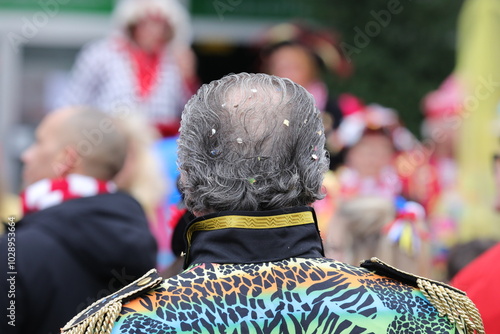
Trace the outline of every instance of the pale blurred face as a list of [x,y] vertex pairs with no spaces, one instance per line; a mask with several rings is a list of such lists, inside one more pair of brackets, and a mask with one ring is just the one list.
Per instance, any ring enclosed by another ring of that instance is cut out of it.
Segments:
[[133,32],[133,38],[137,44],[140,48],[147,52],[154,52],[158,51],[165,46],[168,41],[172,38],[172,32],[170,26],[166,21],[162,19],[152,18],[147,18],[141,20],[137,23]]
[[35,142],[26,150],[22,153],[22,160],[24,164],[23,175],[23,185],[25,187],[45,178],[53,178],[57,177],[57,165],[64,162],[63,154],[64,148],[61,142],[60,133],[61,115],[55,114],[51,114],[42,121],[35,133]]
[[390,139],[381,134],[368,134],[363,136],[357,144],[349,150],[347,157],[347,165],[355,170],[363,177],[375,177],[380,174],[384,167],[391,166],[393,162],[394,150]]
[[299,46],[295,46],[284,46],[279,48],[271,54],[268,60],[268,70],[269,74],[284,78],[287,78],[304,87],[308,87],[316,78],[316,65],[314,60],[310,54],[306,50]]

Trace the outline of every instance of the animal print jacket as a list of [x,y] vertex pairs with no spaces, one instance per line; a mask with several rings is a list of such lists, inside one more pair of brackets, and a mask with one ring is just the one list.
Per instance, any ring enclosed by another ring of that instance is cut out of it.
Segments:
[[111,296],[73,319],[64,329],[68,333],[81,333],[93,325],[113,334],[152,333],[463,333],[467,331],[459,321],[452,322],[440,313],[418,288],[367,270],[324,258],[314,212],[310,207],[263,212],[225,212],[197,218],[188,225],[186,236],[188,246],[185,265],[187,269],[179,275],[163,281],[151,274],[138,282],[135,286]]

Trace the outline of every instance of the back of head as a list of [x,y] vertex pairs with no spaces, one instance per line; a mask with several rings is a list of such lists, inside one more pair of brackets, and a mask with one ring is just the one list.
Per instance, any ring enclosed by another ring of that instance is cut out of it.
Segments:
[[86,175],[99,179],[106,180],[111,180],[123,167],[127,153],[128,145],[127,137],[119,121],[111,116],[92,108],[86,107],[74,107],[70,116],[66,122],[64,132],[69,144],[75,148],[79,157],[79,161],[78,170]]
[[340,255],[342,260],[353,265],[357,265],[362,261],[375,256],[388,263],[402,270],[422,275],[429,275],[430,257],[430,242],[415,234],[411,237],[415,244],[416,250],[404,248],[398,240],[394,240],[394,236],[390,237],[387,228],[396,221],[396,209],[392,200],[380,197],[364,196],[342,202],[332,220],[327,241],[327,247],[338,248],[339,253],[326,254],[327,256],[336,257]]
[[341,238],[341,242],[345,248],[345,261],[352,264],[358,264],[361,260],[369,258],[373,256],[380,256],[379,251],[383,242],[381,233],[382,227],[394,219],[395,211],[392,201],[385,198],[379,197],[364,196],[342,202],[335,216],[334,224],[341,225],[341,230],[336,237]]
[[240,73],[227,76],[204,86],[188,101],[182,116],[178,163],[181,171],[181,187],[185,194],[186,204],[192,212],[205,213],[232,210],[269,210],[310,204],[322,197],[321,190],[323,174],[328,169],[328,157],[324,148],[325,142],[322,120],[311,95],[302,87],[289,80],[263,74]]

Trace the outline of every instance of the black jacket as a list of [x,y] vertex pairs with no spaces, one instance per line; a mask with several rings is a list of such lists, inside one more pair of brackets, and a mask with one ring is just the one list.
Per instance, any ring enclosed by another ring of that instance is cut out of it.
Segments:
[[[155,266],[156,252],[156,243],[149,229],[145,215],[139,203],[127,194],[115,193],[70,200],[50,208],[28,215],[16,225],[15,238],[15,260],[14,267],[9,267],[7,255],[12,249],[8,249],[9,233],[3,236],[0,243],[0,333],[25,333],[36,334],[59,333],[59,329],[76,314],[94,301],[115,291],[139,277]],[[15,284],[11,284],[14,280],[8,280],[15,276]],[[12,300],[16,309],[12,312]]]

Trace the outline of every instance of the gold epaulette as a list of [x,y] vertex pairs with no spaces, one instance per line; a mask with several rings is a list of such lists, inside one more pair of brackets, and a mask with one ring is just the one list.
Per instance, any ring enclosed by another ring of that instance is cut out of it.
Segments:
[[61,330],[63,334],[75,334],[92,333],[107,334],[111,333],[115,321],[119,314],[124,303],[132,299],[144,291],[149,290],[158,285],[162,282],[162,278],[158,274],[156,269],[152,269],[140,278],[116,292],[95,302],[87,308],[78,314],[64,326]]
[[461,329],[469,333],[485,334],[484,327],[478,310],[472,301],[467,297],[466,293],[460,290],[443,283],[422,277],[417,276],[400,270],[387,264],[375,257],[368,260],[362,261],[361,266],[380,275],[395,279],[419,289],[429,301],[437,310],[441,317],[446,316],[450,322],[454,323]]

